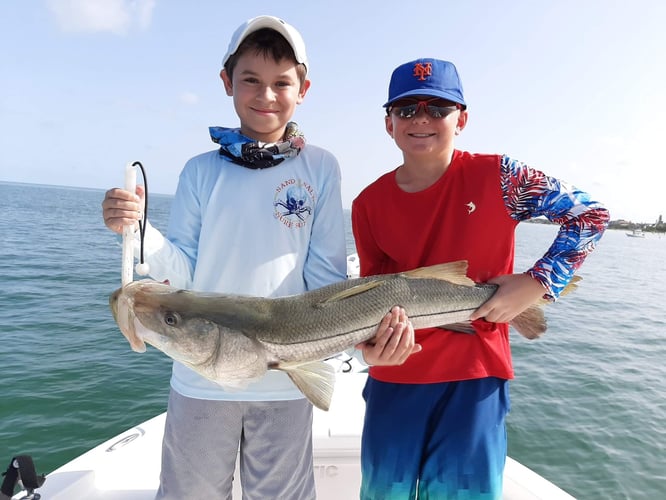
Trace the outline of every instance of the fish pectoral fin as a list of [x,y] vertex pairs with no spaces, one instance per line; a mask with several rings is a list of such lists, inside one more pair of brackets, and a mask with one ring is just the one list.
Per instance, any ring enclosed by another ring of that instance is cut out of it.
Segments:
[[278,369],[285,371],[301,392],[311,401],[313,405],[325,411],[329,409],[333,393],[335,378],[335,371],[331,365],[322,361],[311,362],[311,363],[295,365],[280,365]]
[[469,334],[474,334],[477,332],[472,325],[472,321],[466,321],[464,322],[460,322],[452,324],[444,325],[437,327],[444,329],[456,332],[464,333]]
[[349,288],[341,291],[329,297],[323,301],[319,303],[319,307],[330,303],[339,301],[366,292],[384,284],[386,280],[380,279],[376,280],[370,281]]
[[528,339],[535,339],[541,336],[547,329],[547,322],[542,308],[537,303],[528,308],[508,323],[520,333],[520,334]]
[[431,266],[417,268],[412,270],[401,273],[404,277],[412,279],[435,279],[447,281],[458,285],[471,286],[475,286],[474,281],[467,277],[468,262],[465,260],[439,264]]

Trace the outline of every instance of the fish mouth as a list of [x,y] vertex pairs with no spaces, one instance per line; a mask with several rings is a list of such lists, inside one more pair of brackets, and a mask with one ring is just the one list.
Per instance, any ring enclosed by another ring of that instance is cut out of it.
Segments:
[[109,299],[110,306],[113,316],[121,331],[129,343],[133,351],[142,353],[146,351],[146,345],[142,338],[139,336],[135,327],[135,316],[132,305],[133,299],[124,287],[113,292]]

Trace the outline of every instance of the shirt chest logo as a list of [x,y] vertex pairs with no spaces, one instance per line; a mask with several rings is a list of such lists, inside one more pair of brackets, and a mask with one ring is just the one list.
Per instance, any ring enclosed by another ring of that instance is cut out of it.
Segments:
[[304,227],[311,216],[316,199],[316,195],[314,189],[308,182],[298,179],[291,178],[282,182],[276,187],[273,201],[274,213],[274,217],[288,228],[297,228]]

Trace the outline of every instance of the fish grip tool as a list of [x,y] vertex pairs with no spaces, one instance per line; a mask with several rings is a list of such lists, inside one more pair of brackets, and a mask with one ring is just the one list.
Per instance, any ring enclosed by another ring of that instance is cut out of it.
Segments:
[[140,247],[140,254],[139,263],[134,268],[134,228],[130,225],[124,226],[122,237],[122,271],[121,278],[122,286],[125,286],[134,280],[134,271],[141,275],[147,275],[149,272],[148,264],[144,262],[144,242],[147,218],[148,218],[148,187],[146,173],[142,163],[137,161],[126,164],[125,171],[125,178],[124,189],[135,194],[136,188],[137,168],[141,170],[144,186],[144,206],[142,215],[139,221]]
[[19,455],[12,458],[6,471],[3,473],[4,479],[0,488],[0,500],[8,500],[12,498],[16,485],[20,483],[26,491],[26,495],[19,500],[39,500],[42,496],[33,490],[41,487],[44,483],[46,479],[45,475],[37,475],[32,458],[28,455]]

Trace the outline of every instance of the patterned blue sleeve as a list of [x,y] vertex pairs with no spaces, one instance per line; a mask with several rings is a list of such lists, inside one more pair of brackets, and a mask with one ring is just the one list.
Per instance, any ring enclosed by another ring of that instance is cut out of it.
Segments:
[[547,290],[546,298],[556,300],[590,252],[592,252],[608,225],[610,217],[608,210],[600,203],[592,200],[589,195],[570,184],[547,175],[507,156],[503,156],[501,167],[501,184],[505,205],[511,217],[519,221],[542,216],[561,226],[554,241],[544,256],[526,272],[542,283]]

